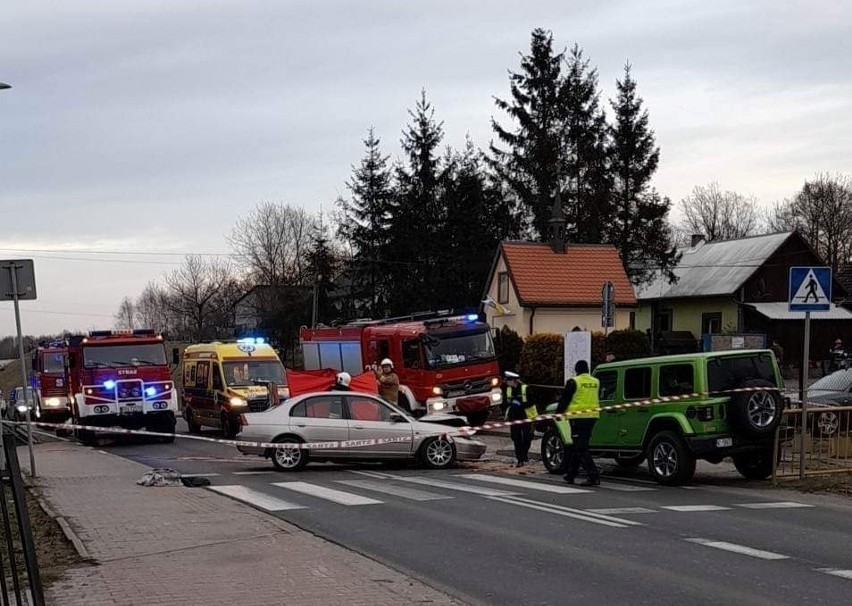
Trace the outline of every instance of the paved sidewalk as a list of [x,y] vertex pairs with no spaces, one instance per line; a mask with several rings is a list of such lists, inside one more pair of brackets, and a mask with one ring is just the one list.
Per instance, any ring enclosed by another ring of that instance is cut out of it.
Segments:
[[[135,482],[148,468],[142,465],[69,442],[37,445],[36,463],[39,476],[32,483],[57,516],[65,518],[94,563],[75,568],[47,591],[48,603],[64,606],[183,605],[276,605],[321,606],[336,604],[372,606],[414,604],[461,605],[457,600],[370,559],[323,540],[261,512],[202,488],[136,486]],[[21,456],[22,465],[27,465],[27,456]]]

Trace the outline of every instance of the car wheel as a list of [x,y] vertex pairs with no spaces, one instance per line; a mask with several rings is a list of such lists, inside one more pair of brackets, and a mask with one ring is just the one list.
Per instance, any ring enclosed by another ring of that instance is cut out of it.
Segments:
[[750,480],[764,480],[770,477],[772,473],[772,463],[773,449],[767,449],[761,451],[739,454],[732,457],[735,467],[742,476]]
[[682,485],[688,483],[694,475],[696,464],[696,459],[681,436],[673,431],[662,431],[654,436],[648,445],[647,456],[650,473],[659,484],[673,486]]
[[840,420],[838,415],[835,412],[830,411],[819,414],[816,423],[818,436],[829,437],[836,434],[840,425]]
[[[272,463],[276,470],[281,471],[294,471],[302,469],[307,465],[309,457],[309,453],[307,449],[287,447],[289,448],[273,448],[271,454]],[[303,443],[303,440],[294,436],[284,436],[275,440],[275,442],[282,443]]]
[[620,468],[630,469],[634,468],[642,464],[646,458],[644,454],[633,455],[623,454],[617,454],[615,458],[616,463]]
[[228,413],[222,411],[221,416],[221,426],[224,437],[229,440],[233,440],[239,431],[240,427],[236,424]]
[[469,425],[475,427],[480,426],[486,423],[488,418],[488,409],[467,414],[466,418]]
[[552,425],[545,430],[541,443],[541,453],[542,461],[547,471],[552,474],[565,474],[565,448],[557,430]]
[[453,444],[440,436],[429,440],[421,446],[420,455],[421,463],[425,466],[432,469],[446,469],[455,463],[456,455],[455,449]]
[[782,414],[782,401],[775,385],[768,381],[761,379],[756,379],[742,382],[737,388],[770,388],[768,389],[738,393],[732,396],[728,405],[728,414],[731,424],[741,433],[750,437],[759,438],[772,435],[780,423]]
[[194,434],[201,434],[201,426],[196,420],[194,411],[190,408],[186,408],[184,411],[184,418],[187,424],[189,433]]

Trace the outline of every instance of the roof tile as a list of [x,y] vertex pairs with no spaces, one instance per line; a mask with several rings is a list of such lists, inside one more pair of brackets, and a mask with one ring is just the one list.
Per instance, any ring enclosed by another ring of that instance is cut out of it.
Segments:
[[568,245],[565,253],[555,253],[548,244],[521,242],[503,242],[500,247],[522,304],[527,305],[600,305],[602,301],[601,291],[605,281],[612,281],[615,288],[615,305],[633,306],[637,304],[634,289],[627,276],[616,249],[608,245]]

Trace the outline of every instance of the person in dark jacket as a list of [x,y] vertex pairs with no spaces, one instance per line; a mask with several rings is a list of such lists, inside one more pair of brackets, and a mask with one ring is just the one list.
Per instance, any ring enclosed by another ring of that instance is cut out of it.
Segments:
[[[505,416],[506,420],[513,421],[525,420],[534,417],[535,413],[528,413],[528,409],[535,411],[534,407],[530,405],[527,399],[527,386],[522,383],[518,374],[508,371],[503,374],[506,387],[506,403]],[[516,467],[522,467],[529,462],[529,455],[533,434],[533,425],[529,423],[510,426],[510,434],[514,445],[516,460]]]

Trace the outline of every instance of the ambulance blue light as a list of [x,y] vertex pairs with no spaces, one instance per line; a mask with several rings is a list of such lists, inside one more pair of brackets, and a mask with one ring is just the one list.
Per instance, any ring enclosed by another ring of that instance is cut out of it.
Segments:
[[471,322],[476,321],[480,318],[479,317],[478,314],[469,314],[466,316],[466,320]]
[[264,338],[260,337],[256,338],[255,339],[255,344],[260,345],[264,344],[265,342]]
[[116,386],[116,382],[113,380],[107,380],[103,382],[103,387],[108,390],[114,390]]

